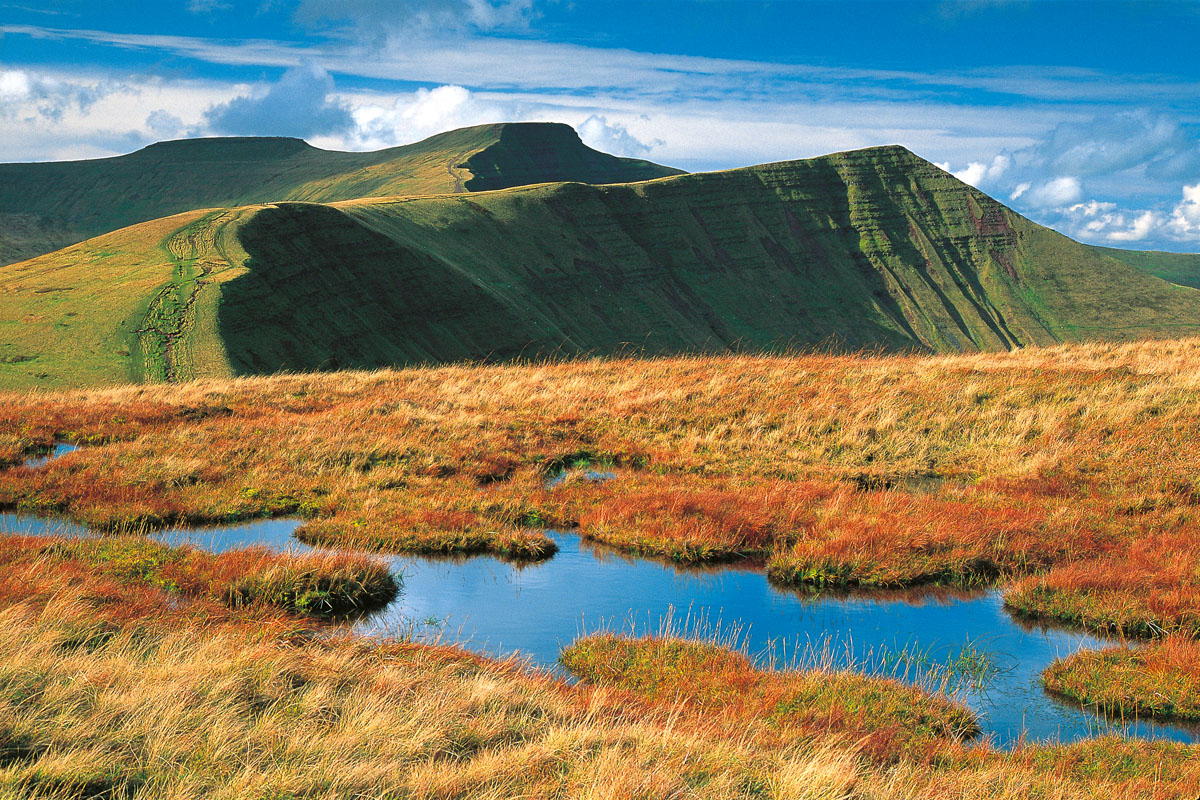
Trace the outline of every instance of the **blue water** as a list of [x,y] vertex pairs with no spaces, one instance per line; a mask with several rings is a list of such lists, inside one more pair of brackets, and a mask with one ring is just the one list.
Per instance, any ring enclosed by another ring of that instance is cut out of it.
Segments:
[[[703,570],[685,570],[663,563],[626,557],[590,545],[573,534],[553,533],[560,551],[547,562],[519,565],[488,556],[452,559],[392,556],[391,568],[404,579],[401,594],[386,610],[354,625],[365,634],[410,635],[461,643],[470,650],[497,657],[516,653],[538,666],[554,670],[559,650],[581,634],[603,629],[635,633],[659,632],[667,620],[731,637],[762,665],[804,664],[806,655],[839,667],[855,662],[861,670],[918,680],[929,674],[929,663],[946,662],[966,646],[985,653],[997,669],[981,685],[959,685],[959,697],[980,715],[984,731],[998,746],[1010,746],[1021,739],[1070,741],[1104,732],[1181,741],[1198,741],[1196,730],[1142,721],[1114,727],[1091,713],[1048,697],[1039,683],[1039,672],[1053,660],[1081,648],[1103,647],[1107,642],[1082,633],[1020,623],[1004,610],[1000,593],[901,595],[884,593],[857,597],[807,596],[772,586],[760,569],[734,566]],[[171,544],[187,543],[216,552],[259,544],[273,549],[310,550],[292,538],[298,520],[280,519],[206,529],[172,530],[155,536]],[[86,534],[82,526],[0,514],[0,532]]]
[[24,466],[32,468],[38,468],[45,465],[50,461],[77,450],[78,446],[65,443],[56,443],[52,448],[50,452],[43,456],[30,459],[24,462]]

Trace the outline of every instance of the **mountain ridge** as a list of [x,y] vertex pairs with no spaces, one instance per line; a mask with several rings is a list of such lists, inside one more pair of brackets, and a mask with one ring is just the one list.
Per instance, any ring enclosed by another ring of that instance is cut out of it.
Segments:
[[818,346],[932,352],[994,350],[1091,338],[1121,339],[1194,333],[1200,321],[1200,292],[1165,282],[1032,222],[898,145],[717,172],[679,175],[621,184],[552,183],[472,193],[355,199],[326,204],[297,201],[187,213],[134,226],[0,270],[0,290],[12,300],[0,313],[0,385],[75,385],[328,369],[591,354],[766,351]]
[[[325,202],[369,196],[446,193],[501,188],[528,183],[578,179],[593,182],[620,182],[677,174],[681,171],[642,160],[619,158],[588,148],[571,127],[556,123],[496,123],[443,132],[416,143],[370,152],[326,151],[290,137],[214,137],[157,142],[127,155],[80,161],[0,164],[0,264],[14,263],[134,224],[196,209],[239,206],[286,200]],[[541,161],[519,158],[522,152],[542,153]]]

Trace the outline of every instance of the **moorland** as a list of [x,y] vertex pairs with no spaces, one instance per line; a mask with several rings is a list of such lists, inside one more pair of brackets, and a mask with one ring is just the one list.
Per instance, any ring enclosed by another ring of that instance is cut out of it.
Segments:
[[[438,553],[488,550],[515,559],[554,558],[544,527],[576,527],[582,536],[646,556],[696,562],[759,555],[774,580],[815,587],[1002,584],[1013,612],[1149,640],[1056,663],[1047,685],[1084,703],[1159,715],[1194,715],[1185,688],[1198,672],[1197,485],[1185,443],[1196,438],[1199,340],[1097,344],[948,357],[842,355],[685,357],[301,375],[6,396],[0,421],[9,468],[0,473],[0,502],[10,509],[68,517],[111,531],[284,514],[305,515],[301,537],[349,549]],[[306,665],[286,681],[265,665],[228,697],[210,682],[234,664],[206,668],[193,678],[239,732],[247,725],[290,753],[295,735],[333,760],[342,736],[362,736],[370,700],[371,689],[307,677],[313,660],[363,658],[381,664],[360,677],[373,688],[385,673],[404,685],[406,711],[454,691],[466,726],[498,726],[453,745],[441,718],[427,730],[433,750],[407,753],[402,780],[430,781],[443,756],[468,775],[450,795],[572,787],[602,759],[650,787],[728,796],[793,770],[863,796],[908,796],[866,786],[925,786],[930,796],[1021,796],[1040,783],[1063,796],[1161,796],[1195,784],[1193,746],[1098,740],[1066,746],[1030,746],[1007,753],[965,746],[970,714],[947,700],[890,682],[835,673],[802,690],[805,674],[760,673],[745,657],[713,645],[673,640],[583,639],[563,656],[588,687],[567,687],[450,649],[405,641],[377,651],[365,641],[313,638],[284,591],[231,592],[223,586],[264,569],[238,558],[220,567],[195,554],[172,554],[120,536],[70,547],[43,540],[10,541],[9,616],[31,621],[20,648],[61,648],[62,627],[83,628],[60,669],[118,670],[121,704],[148,690],[120,663],[193,657],[157,643],[186,620],[219,640],[203,657],[239,660],[240,638]],[[103,722],[142,742],[112,780],[138,780],[160,792],[220,770],[220,730],[174,720],[169,738],[200,736],[216,751],[186,765],[150,753],[169,731],[131,728],[115,710],[85,705],[50,738],[25,703],[29,661],[8,672],[9,712],[46,750],[28,750],[7,773],[17,786],[54,765],[91,763],[69,740]],[[601,483],[570,479],[547,489],[546,475],[580,463],[605,464],[618,478]],[[372,587],[370,561],[289,567],[294,572],[354,574],[350,585]],[[463,679],[436,688],[412,674],[426,658]],[[19,462],[63,439],[80,449],[34,469]],[[600,698],[637,698],[635,722],[623,705],[619,735]],[[288,714],[312,714],[313,731],[265,732]],[[758,773],[766,752],[802,761]],[[979,770],[1005,776],[973,787],[957,783]],[[685,768],[692,745],[706,753],[701,766]],[[286,778],[315,791],[308,768]],[[650,757],[643,734],[668,749]],[[646,732],[666,723],[685,736]],[[422,726],[418,717],[377,724]],[[386,757],[364,742],[350,750]],[[508,761],[513,746],[532,762]],[[584,748],[562,726],[594,744]]]
[[[5,165],[13,180],[61,187],[27,218],[4,205],[5,258],[33,257],[0,268],[0,507],[7,512],[86,524],[94,537],[0,535],[0,794],[17,797],[474,797],[1149,798],[1194,796],[1200,789],[1198,746],[1107,736],[997,748],[954,692],[836,667],[769,669],[721,638],[588,632],[562,649],[561,664],[574,680],[411,635],[369,639],[344,627],[404,591],[383,555],[493,557],[554,566],[556,529],[631,556],[683,565],[741,564],[794,591],[894,593],[914,587],[999,588],[1011,615],[1113,637],[1112,647],[1063,655],[1041,676],[1047,692],[1102,715],[1197,721],[1200,672],[1200,494],[1194,446],[1200,432],[1200,296],[1187,277],[1195,257],[1093,249],[1036,225],[900,147],[888,147],[698,176],[594,153],[553,127],[487,126],[381,154],[328,154],[288,140],[221,140],[160,145],[120,159],[74,165]],[[317,551],[205,550],[146,537],[162,528],[299,516],[297,537]],[[97,202],[94,185],[131,193],[122,207]],[[234,191],[220,174],[233,163],[247,183]],[[59,442],[77,449],[34,465]]]

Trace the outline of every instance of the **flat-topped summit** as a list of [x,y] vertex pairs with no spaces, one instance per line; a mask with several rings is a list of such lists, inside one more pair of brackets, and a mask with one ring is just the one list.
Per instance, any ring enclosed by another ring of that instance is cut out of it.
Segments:
[[[1200,292],[1167,283],[1034,223],[901,146],[886,146],[710,173],[663,175],[668,169],[590,151],[567,126],[513,125],[466,128],[379,154],[328,177],[291,182],[290,198],[270,204],[197,212],[150,221],[0,271],[0,385],[63,385],[415,364],[579,354],[774,351],[800,346],[943,352],[1002,349],[1090,338],[1121,339],[1200,331]],[[272,176],[287,175],[313,160],[364,156],[314,150],[272,163]],[[396,200],[397,187],[417,180],[442,194]],[[195,180],[220,170],[196,161]],[[635,175],[630,183],[608,183],[624,169]],[[539,182],[546,173],[565,175],[567,182]],[[316,202],[328,196],[356,198],[347,202]],[[472,195],[452,189],[497,188]],[[158,167],[142,174],[167,178]]]
[[555,123],[498,123],[447,131],[416,143],[372,152],[327,151],[289,137],[212,137],[159,142],[127,155],[86,161],[0,164],[0,264],[21,260],[128,225],[194,209],[297,200],[323,202],[403,194],[432,194],[507,188],[522,184],[567,181],[606,183],[642,180],[676,174],[680,171],[641,160],[614,157],[586,147],[571,127]]
[[290,137],[205,137],[163,141],[152,144],[126,156],[119,156],[114,158],[153,159],[175,161],[191,161],[224,162],[242,160],[266,160],[287,158],[303,152],[317,152],[321,151],[301,139]]

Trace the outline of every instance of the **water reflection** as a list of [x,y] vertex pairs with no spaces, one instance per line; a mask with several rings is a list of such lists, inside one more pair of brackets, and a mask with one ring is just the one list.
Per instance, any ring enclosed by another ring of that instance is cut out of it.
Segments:
[[[785,666],[818,663],[924,680],[945,664],[979,659],[990,666],[982,685],[961,685],[961,698],[980,715],[982,728],[1002,747],[1022,739],[1068,741],[1115,730],[1112,722],[1048,696],[1039,684],[1040,671],[1056,658],[1109,643],[1084,633],[1017,620],[1005,611],[997,590],[968,593],[934,588],[902,593],[815,596],[781,589],[768,582],[763,571],[751,562],[684,570],[671,564],[629,557],[585,542],[573,534],[553,533],[560,550],[550,561],[518,565],[490,556],[447,558],[392,557],[392,569],[404,578],[399,598],[384,610],[354,625],[365,634],[406,633],[459,641],[472,650],[497,657],[516,652],[539,666],[554,670],[560,649],[582,633],[608,629],[636,634],[660,632],[665,620],[732,639],[763,665]],[[187,543],[215,552],[255,545],[301,552],[313,549],[292,538],[298,520],[280,519],[211,528],[182,529],[158,533],[155,538],[173,544]],[[0,514],[0,533],[85,535],[82,526]],[[1196,741],[1196,730],[1140,721],[1114,727],[1129,735],[1185,741]]]
[[52,446],[50,451],[44,455],[26,460],[23,465],[30,468],[40,468],[51,461],[69,453],[78,450],[78,446],[66,443],[57,443]]

